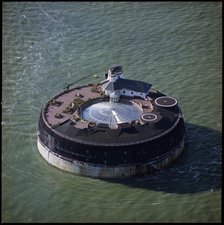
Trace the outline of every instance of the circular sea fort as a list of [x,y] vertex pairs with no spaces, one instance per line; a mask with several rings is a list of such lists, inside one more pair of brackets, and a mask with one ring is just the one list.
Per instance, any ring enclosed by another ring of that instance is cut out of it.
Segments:
[[125,79],[121,65],[115,65],[110,67],[103,81],[99,83],[87,85],[70,89],[69,86],[61,93],[49,100],[46,105],[42,108],[39,120],[37,134],[37,143],[38,149],[43,158],[52,165],[66,171],[85,176],[99,178],[120,178],[154,173],[155,171],[160,170],[178,157],[184,149],[186,142],[185,124],[182,113],[175,98],[166,95],[153,88],[151,84],[136,80]]

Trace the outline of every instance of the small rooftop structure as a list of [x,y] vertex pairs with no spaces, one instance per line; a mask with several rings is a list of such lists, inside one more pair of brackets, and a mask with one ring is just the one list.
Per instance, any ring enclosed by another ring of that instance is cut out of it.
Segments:
[[123,70],[121,65],[114,65],[110,67],[109,70],[109,74],[112,76],[116,76],[123,73]]
[[140,97],[144,99],[145,99],[150,90],[151,86],[153,85],[140,81],[127,79],[123,78],[123,70],[121,65],[115,65],[109,68],[107,80],[102,84],[102,88],[105,92],[106,93],[104,94],[109,96],[113,94],[114,97],[114,92],[116,92],[116,95],[131,96],[129,97],[136,96]]

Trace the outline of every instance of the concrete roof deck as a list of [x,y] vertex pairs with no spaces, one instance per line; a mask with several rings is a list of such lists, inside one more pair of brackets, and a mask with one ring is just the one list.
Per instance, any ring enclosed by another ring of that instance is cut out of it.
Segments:
[[[84,97],[81,97],[82,100],[87,101],[91,98],[98,98],[102,96],[100,93],[94,92],[91,91],[92,87],[93,86],[84,86],[80,88],[75,88],[70,90],[66,93],[59,94],[58,96],[53,98],[54,99],[57,101],[59,101],[63,103],[59,106],[53,105],[48,105],[46,109],[45,117],[47,121],[50,125],[54,125],[59,124],[69,119],[73,120],[74,118],[74,112],[73,114],[67,113],[63,113],[63,111],[76,97],[77,99],[77,95],[80,95]],[[57,118],[54,116],[58,113],[59,113],[64,117],[62,118]]]
[[[45,109],[45,118],[49,125],[54,126],[59,125],[67,120],[71,120],[74,122],[72,126],[76,128],[81,129],[88,128],[89,122],[82,120],[81,118],[78,120],[74,119],[80,117],[77,109],[72,113],[64,113],[63,110],[73,102],[73,100],[77,98],[78,95],[80,99],[86,102],[91,99],[101,98],[103,97],[102,92],[101,86],[99,83],[98,85],[94,84],[90,84],[85,86],[74,88],[66,92],[62,93],[52,99],[63,103],[59,106],[48,104]],[[151,113],[151,112],[162,115],[159,117],[163,117],[167,115],[170,117],[174,117],[174,113],[170,112],[168,108],[164,109],[162,108],[158,110],[154,106],[155,99],[157,96],[153,94],[153,98],[148,96],[146,100],[139,97],[135,97],[121,96],[121,98],[129,101],[141,109],[143,114]],[[56,118],[55,115],[57,114],[61,114],[63,118]],[[96,91],[97,88],[97,92],[93,91],[92,92],[93,86]],[[158,96],[162,96],[161,93],[158,93]],[[166,113],[160,113],[164,111],[165,109]],[[139,122],[140,120],[142,118],[139,118]]]

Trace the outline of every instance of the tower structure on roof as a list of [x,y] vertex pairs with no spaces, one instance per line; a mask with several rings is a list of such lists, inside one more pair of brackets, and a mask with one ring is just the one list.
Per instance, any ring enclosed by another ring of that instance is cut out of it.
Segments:
[[110,101],[113,102],[118,102],[120,97],[120,96],[139,97],[145,99],[146,99],[152,85],[151,84],[140,81],[127,79],[124,78],[123,69],[121,65],[114,65],[110,67],[108,71],[108,75],[106,81],[103,83],[102,88],[105,93],[105,95],[110,96]]

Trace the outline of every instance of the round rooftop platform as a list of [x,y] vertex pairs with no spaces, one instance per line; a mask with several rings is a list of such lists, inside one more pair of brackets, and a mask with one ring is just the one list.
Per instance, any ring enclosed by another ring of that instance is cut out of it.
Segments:
[[108,102],[98,102],[100,103],[93,104],[83,109],[82,116],[81,114],[82,119],[83,119],[89,122],[93,122],[97,124],[108,124],[110,128],[111,127],[115,127],[118,125],[116,124],[127,123],[135,120],[139,120],[141,118],[142,112],[138,107],[129,102],[122,102],[118,103]]
[[175,98],[167,96],[161,96],[163,97],[159,97],[155,99],[155,104],[162,107],[172,107],[176,105],[177,104],[177,100]]

